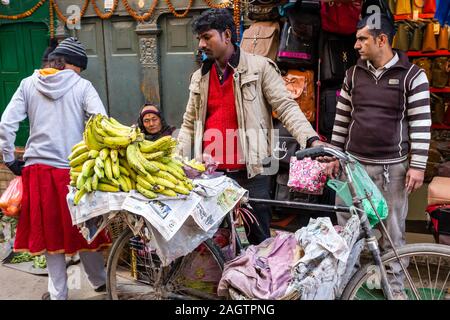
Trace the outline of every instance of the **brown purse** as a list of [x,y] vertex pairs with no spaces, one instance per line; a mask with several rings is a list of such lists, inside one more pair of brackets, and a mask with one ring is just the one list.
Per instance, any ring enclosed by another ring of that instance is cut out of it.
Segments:
[[429,82],[431,83],[432,79],[432,63],[430,59],[423,57],[421,58],[415,59],[413,60],[413,64],[415,64],[421,68],[424,69],[425,72]]
[[448,28],[446,24],[445,26],[441,26],[439,35],[438,40],[438,49],[443,50],[447,50],[449,46],[449,37]]
[[278,21],[260,21],[252,24],[249,28],[244,31],[242,38],[241,45],[241,49],[246,52],[263,56],[267,57],[275,61],[279,44],[279,39],[280,27]]
[[422,47],[422,51],[425,52],[437,51],[437,46],[436,39],[434,33],[434,28],[433,23],[428,23],[425,29],[424,35],[424,39]]

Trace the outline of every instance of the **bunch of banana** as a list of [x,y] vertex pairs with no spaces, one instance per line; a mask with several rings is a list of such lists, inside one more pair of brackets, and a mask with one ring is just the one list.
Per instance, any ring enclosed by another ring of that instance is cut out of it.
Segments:
[[158,193],[166,196],[175,197],[179,194],[188,195],[193,188],[192,181],[187,178],[182,168],[183,164],[174,158],[172,154],[176,144],[176,140],[169,136],[165,136],[153,142],[145,141],[138,143],[132,143],[127,148],[127,161],[131,168],[136,174],[136,190],[148,198],[156,198]]
[[204,172],[206,169],[205,165],[204,164],[199,162],[194,159],[190,159],[192,160],[185,160],[184,159],[183,164],[191,167],[195,169],[200,172]]
[[83,137],[83,139],[87,147],[91,150],[95,150],[99,151],[106,147],[112,149],[126,148],[131,143],[135,141],[139,138],[141,141],[143,138],[139,128],[121,125],[118,121],[111,117],[109,118],[98,113],[97,115],[91,116],[86,125]]

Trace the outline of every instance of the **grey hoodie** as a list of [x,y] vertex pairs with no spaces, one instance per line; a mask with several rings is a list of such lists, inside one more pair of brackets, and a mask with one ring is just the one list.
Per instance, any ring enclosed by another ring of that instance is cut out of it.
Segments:
[[19,87],[2,115],[0,125],[0,146],[4,162],[10,162],[14,160],[14,144],[20,121],[28,117],[30,126],[30,134],[26,145],[24,154],[25,166],[39,163],[61,168],[69,168],[67,157],[71,151],[72,146],[82,140],[82,134],[85,122],[90,115],[98,113],[106,114],[102,101],[90,81],[84,79],[72,70],[63,70],[51,75],[42,75],[38,69],[32,75],[22,80]]

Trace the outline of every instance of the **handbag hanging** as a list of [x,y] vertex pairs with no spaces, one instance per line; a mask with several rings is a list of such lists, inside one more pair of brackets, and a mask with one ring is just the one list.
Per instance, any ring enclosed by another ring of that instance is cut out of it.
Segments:
[[325,171],[326,164],[310,158],[304,158],[303,160],[299,160],[295,157],[291,157],[290,161],[289,176],[288,186],[293,191],[310,194],[322,194],[324,189],[327,178]]
[[333,1],[329,2],[322,2],[321,7],[321,13],[322,29],[325,31],[340,34],[346,35],[350,35],[356,32],[356,28],[359,18],[361,11],[361,0],[352,0],[354,1],[343,3]]
[[424,24],[422,23],[415,23],[414,26],[413,35],[412,40],[410,44],[409,50],[414,51],[419,51],[422,49],[423,37],[423,32]]
[[[424,6],[422,10],[423,13],[429,13],[434,14],[436,11],[436,0],[425,0]],[[444,1],[446,0],[442,0],[440,1]]]
[[448,27],[446,24],[445,26],[441,26],[439,35],[438,40],[438,49],[443,50],[447,50],[449,46],[449,38]]
[[397,0],[396,5],[395,13],[396,15],[411,14],[412,12],[411,1],[409,0]]
[[437,50],[437,46],[436,39],[434,33],[434,27],[432,22],[428,23],[425,29],[424,35],[424,39],[422,47],[422,51],[425,52],[430,52],[435,51]]

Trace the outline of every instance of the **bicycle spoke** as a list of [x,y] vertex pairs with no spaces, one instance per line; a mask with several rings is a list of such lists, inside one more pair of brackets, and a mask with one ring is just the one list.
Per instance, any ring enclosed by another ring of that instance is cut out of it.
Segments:
[[445,286],[449,278],[450,274],[450,269],[449,272],[448,271],[447,276],[442,287],[440,292],[439,297],[439,299],[442,293],[443,295],[445,288]]
[[421,284],[421,287],[424,287],[421,276],[418,265],[416,259],[415,255],[413,258],[416,268],[418,274],[419,280]]

